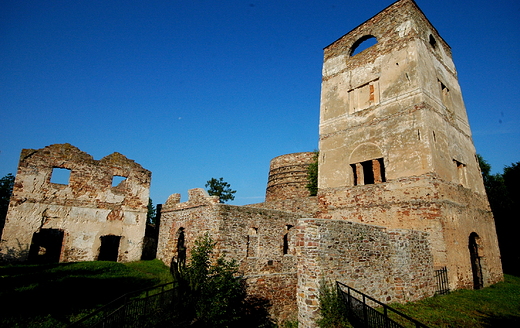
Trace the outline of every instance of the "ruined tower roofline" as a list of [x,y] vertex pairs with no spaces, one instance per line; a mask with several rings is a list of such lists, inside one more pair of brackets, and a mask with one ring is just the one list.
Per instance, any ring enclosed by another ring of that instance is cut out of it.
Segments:
[[417,10],[421,14],[423,18],[431,28],[433,32],[435,32],[436,36],[444,43],[447,48],[451,51],[451,47],[449,45],[440,34],[417,4],[414,0],[398,0],[386,7],[378,13],[373,16],[369,19],[358,25],[354,28],[337,39],[322,49],[324,50],[328,48],[348,35],[354,32],[372,20],[373,20],[379,16],[384,15],[389,11],[393,10],[393,8],[402,2],[410,2]]

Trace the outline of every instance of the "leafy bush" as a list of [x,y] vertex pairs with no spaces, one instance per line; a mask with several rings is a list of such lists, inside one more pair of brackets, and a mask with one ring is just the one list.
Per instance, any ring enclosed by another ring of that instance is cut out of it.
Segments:
[[319,298],[320,306],[321,318],[317,320],[318,326],[322,328],[335,328],[352,327],[349,323],[345,316],[346,311],[344,303],[340,298],[336,289],[332,284],[325,281],[322,281],[320,285],[320,291]]
[[211,259],[213,253],[214,243],[207,234],[195,241],[195,246],[191,252],[191,259],[187,265],[182,261],[172,261],[171,271],[173,275],[177,291],[175,307],[176,314],[182,319],[200,327],[228,327],[237,324],[242,316],[246,296],[244,282],[238,274],[238,266],[234,260],[228,261],[222,257],[218,258],[214,264]]
[[314,151],[314,161],[308,166],[307,171],[307,180],[308,182],[306,186],[310,193],[310,196],[316,196],[318,191],[318,159],[319,153],[318,151]]

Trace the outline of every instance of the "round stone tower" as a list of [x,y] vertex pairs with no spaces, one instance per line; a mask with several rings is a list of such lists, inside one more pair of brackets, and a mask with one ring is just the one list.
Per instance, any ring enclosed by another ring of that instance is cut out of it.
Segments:
[[307,178],[307,170],[309,166],[314,160],[315,152],[302,152],[300,153],[295,153],[278,156],[271,160],[268,182],[266,192],[266,202],[278,200],[309,197],[310,193],[306,187],[308,183]]

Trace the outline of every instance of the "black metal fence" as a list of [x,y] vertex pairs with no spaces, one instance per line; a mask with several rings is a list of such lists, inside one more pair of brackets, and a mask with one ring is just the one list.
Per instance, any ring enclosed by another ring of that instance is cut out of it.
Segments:
[[153,321],[163,317],[162,313],[168,310],[173,303],[174,295],[173,283],[169,283],[150,288],[136,291],[126,294],[118,298],[79,320],[69,326],[69,328],[98,328],[121,327],[129,328],[153,326]]
[[444,295],[449,293],[450,292],[449,288],[448,277],[447,267],[442,267],[441,269],[435,270],[435,278],[437,287],[436,294],[437,295]]
[[338,294],[341,298],[345,307],[347,318],[354,327],[362,327],[366,328],[379,327],[391,328],[408,327],[416,327],[427,328],[427,326],[410,317],[367,295],[357,290],[339,282],[336,283]]

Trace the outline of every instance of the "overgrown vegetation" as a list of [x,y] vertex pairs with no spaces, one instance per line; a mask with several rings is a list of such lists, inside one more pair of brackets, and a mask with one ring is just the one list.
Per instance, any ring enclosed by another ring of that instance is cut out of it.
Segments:
[[0,179],[0,236],[2,235],[2,231],[4,226],[6,217],[11,196],[14,184],[15,177],[10,173]]
[[0,327],[60,327],[74,321],[78,318],[128,292],[171,281],[171,276],[167,266],[158,260],[127,263],[107,262],[102,261],[35,265],[14,265],[0,266],[0,297],[3,305],[0,314]]
[[[520,277],[505,275],[505,281],[480,290],[457,290],[447,295],[437,296],[419,301],[405,304],[391,304],[390,306],[431,327],[520,327]],[[321,307],[323,318],[318,323],[321,328],[332,328],[351,327],[348,323],[342,322],[342,311],[337,304],[338,298],[334,290],[327,287],[324,296],[320,297]]]
[[320,287],[320,293],[319,297],[321,318],[317,322],[318,326],[322,328],[329,328],[352,327],[349,323],[345,316],[346,310],[345,304],[341,300],[336,288],[331,282],[322,281]]
[[314,161],[308,166],[307,171],[307,178],[308,182],[306,186],[310,193],[310,196],[316,196],[318,191],[318,161],[319,151],[315,150],[314,153]]
[[174,314],[176,322],[185,322],[187,327],[268,327],[272,325],[265,308],[259,307],[258,300],[246,299],[245,281],[238,273],[238,266],[234,260],[229,261],[222,257],[212,262],[212,257],[215,244],[207,234],[195,241],[195,246],[191,251],[190,263],[185,264],[184,259],[177,259],[172,262],[171,271],[174,278],[174,285],[177,291],[174,300]]

